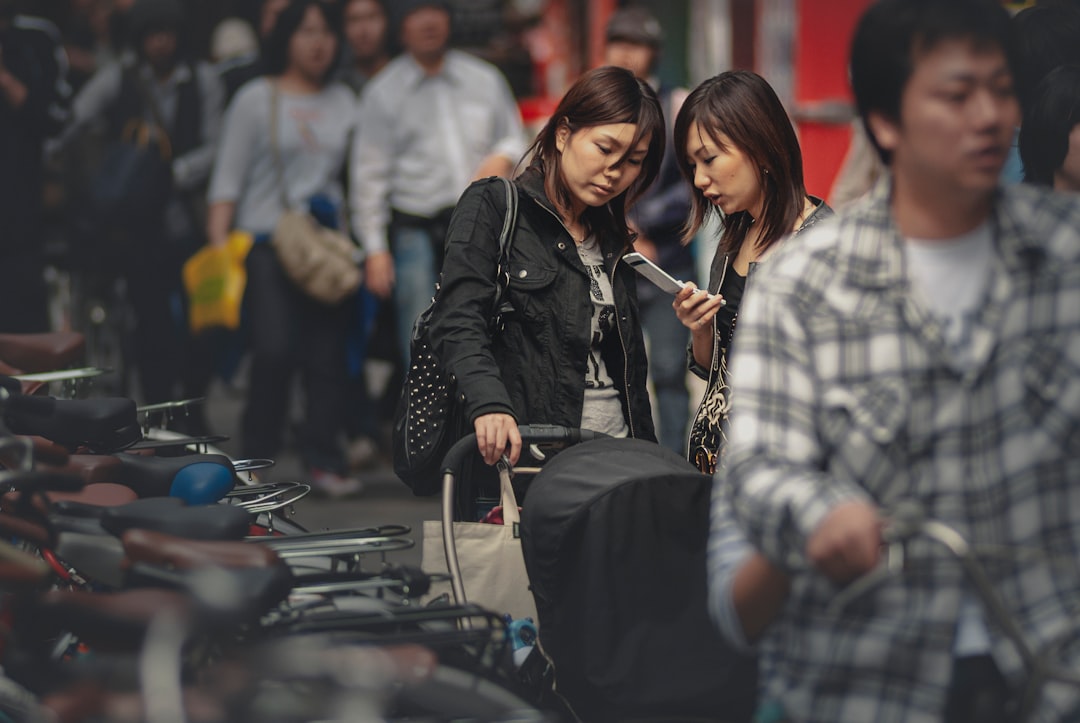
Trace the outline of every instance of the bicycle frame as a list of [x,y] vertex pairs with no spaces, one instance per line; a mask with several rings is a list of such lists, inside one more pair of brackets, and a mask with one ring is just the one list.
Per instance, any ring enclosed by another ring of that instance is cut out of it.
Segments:
[[979,552],[954,528],[939,520],[928,518],[922,508],[913,502],[897,507],[887,518],[888,522],[882,534],[886,545],[885,564],[854,582],[837,595],[828,608],[836,615],[849,603],[868,592],[881,583],[902,573],[906,542],[918,536],[924,536],[942,545],[958,560],[967,578],[972,584],[990,619],[997,624],[1015,648],[1029,674],[1020,700],[1019,721],[1028,719],[1041,696],[1043,689],[1048,682],[1061,682],[1080,688],[1080,673],[1053,662],[1049,658],[1053,651],[1037,652],[1029,643],[1019,625],[1001,599],[979,560]]

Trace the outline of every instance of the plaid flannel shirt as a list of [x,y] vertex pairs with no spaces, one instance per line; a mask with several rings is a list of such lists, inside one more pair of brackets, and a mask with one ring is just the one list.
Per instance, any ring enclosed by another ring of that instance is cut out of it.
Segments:
[[[1057,645],[1057,654],[1075,670],[1080,663],[1080,200],[1019,186],[999,190],[994,206],[995,270],[972,337],[976,362],[970,372],[958,373],[948,363],[941,326],[909,289],[900,237],[890,214],[887,182],[871,198],[783,248],[761,268],[744,303],[732,361],[736,401],[731,419],[728,464],[717,476],[717,494],[727,494],[753,545],[793,574],[791,594],[780,619],[767,633],[783,655],[771,663],[768,693],[780,695],[791,720],[869,722],[940,720],[950,679],[957,611],[965,581],[960,565],[939,544],[919,537],[907,544],[905,570],[835,614],[827,608],[839,589],[809,566],[804,553],[808,537],[831,510],[844,501],[868,500],[885,510],[904,500],[919,502],[930,516],[954,526],[973,544],[1037,551],[1054,562],[1003,556],[986,565],[997,590],[1037,651]],[[1047,687],[1035,720],[1080,720],[1080,692],[1059,685]],[[1008,679],[1019,680],[1023,670],[1018,654],[991,623],[993,655]]]

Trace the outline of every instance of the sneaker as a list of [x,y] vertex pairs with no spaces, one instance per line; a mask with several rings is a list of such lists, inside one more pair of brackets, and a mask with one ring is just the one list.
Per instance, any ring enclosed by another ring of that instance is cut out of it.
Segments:
[[309,478],[313,491],[324,496],[336,499],[357,494],[363,490],[363,484],[360,480],[350,477],[344,477],[332,471],[316,468],[312,468],[309,472]]
[[369,437],[361,436],[349,442],[345,451],[346,460],[350,468],[355,470],[371,468],[378,464],[380,457],[380,453],[376,442]]

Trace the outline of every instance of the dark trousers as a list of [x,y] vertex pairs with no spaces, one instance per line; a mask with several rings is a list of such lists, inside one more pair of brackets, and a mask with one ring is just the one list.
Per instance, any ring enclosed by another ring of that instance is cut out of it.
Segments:
[[247,259],[248,277],[245,298],[245,313],[250,326],[251,372],[248,397],[242,420],[242,439],[243,455],[250,458],[274,458],[282,447],[282,437],[288,418],[291,382],[295,373],[300,371],[305,393],[305,409],[299,431],[300,451],[306,465],[341,472],[345,469],[338,436],[341,431],[347,384],[345,338],[351,299],[332,308],[311,299],[298,290],[285,275],[271,247],[265,243],[256,243]]
[[0,267],[3,279],[0,283],[0,333],[28,333],[49,331],[47,311],[47,293],[44,275],[45,260],[40,248],[40,238],[36,224],[29,221],[16,218],[3,219],[6,226],[0,235],[4,237],[0,251]]
[[180,378],[185,350],[184,338],[186,333],[183,314],[179,263],[147,245],[134,247],[124,264],[128,300],[134,316],[133,353],[144,403],[151,404],[178,399],[181,395]]
[[944,718],[945,723],[1015,723],[1017,711],[1015,695],[989,654],[955,659],[953,669],[953,676],[950,684]]

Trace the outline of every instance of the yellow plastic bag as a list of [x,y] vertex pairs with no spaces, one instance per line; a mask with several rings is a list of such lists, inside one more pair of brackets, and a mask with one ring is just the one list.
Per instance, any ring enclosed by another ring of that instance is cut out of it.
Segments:
[[210,328],[238,329],[240,323],[240,314],[246,279],[244,262],[253,242],[252,234],[237,231],[233,231],[224,247],[206,246],[186,261],[183,267],[182,276],[189,303],[188,316],[190,331],[195,334]]

